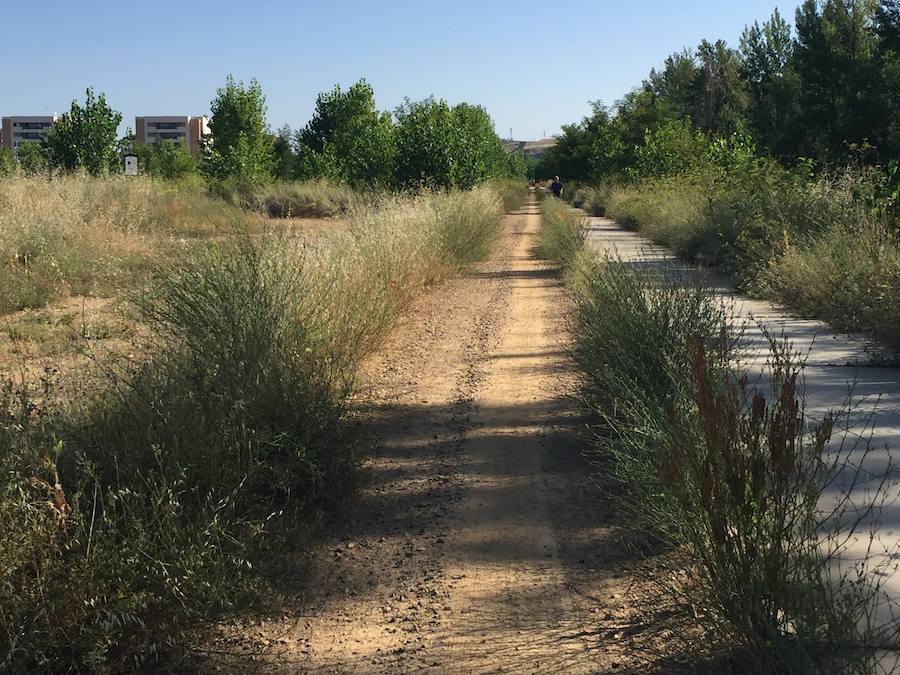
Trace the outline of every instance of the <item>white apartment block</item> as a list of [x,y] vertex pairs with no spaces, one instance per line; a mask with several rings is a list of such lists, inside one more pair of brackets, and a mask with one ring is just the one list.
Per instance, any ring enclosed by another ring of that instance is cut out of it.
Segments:
[[59,117],[54,116],[23,116],[3,117],[0,122],[2,131],[0,135],[0,143],[3,147],[15,151],[24,144],[29,143],[40,142],[49,129],[54,125]]
[[137,143],[148,144],[153,144],[167,141],[180,142],[186,145],[192,154],[196,155],[199,151],[201,138],[209,133],[208,118],[204,116],[146,116],[135,118],[135,139]]

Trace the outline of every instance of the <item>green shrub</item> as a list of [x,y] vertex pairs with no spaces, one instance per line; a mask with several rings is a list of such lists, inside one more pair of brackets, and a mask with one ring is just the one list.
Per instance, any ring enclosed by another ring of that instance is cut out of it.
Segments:
[[703,264],[716,265],[733,274],[741,288],[752,288],[755,280],[771,261],[783,254],[794,239],[821,232],[836,224],[850,224],[855,220],[857,211],[874,200],[872,174],[850,172],[810,182],[804,170],[788,171],[767,158],[740,163],[738,168],[708,167],[700,171],[612,188],[607,201],[607,213],[624,226],[638,229],[649,238],[671,247],[680,255]]
[[15,154],[7,148],[0,148],[0,178],[11,176],[18,172],[18,163]]
[[[157,654],[185,620],[197,619],[211,609],[224,607],[250,585],[247,578],[250,523],[242,534],[233,517],[231,496],[224,491],[200,496],[181,474],[171,448],[158,454],[168,470],[128,465],[115,457],[123,447],[110,447],[102,458],[87,459],[73,436],[59,428],[63,418],[50,414],[19,391],[15,396],[7,383],[0,401],[0,459],[4,473],[0,495],[0,520],[5,528],[0,550],[5,582],[0,590],[0,661],[9,672],[132,671]],[[99,470],[116,474],[109,483],[98,476]]]
[[139,164],[139,169],[142,174],[166,180],[182,180],[193,177],[199,177],[199,165],[197,161],[183,143],[170,141],[149,144],[138,144],[135,149]]

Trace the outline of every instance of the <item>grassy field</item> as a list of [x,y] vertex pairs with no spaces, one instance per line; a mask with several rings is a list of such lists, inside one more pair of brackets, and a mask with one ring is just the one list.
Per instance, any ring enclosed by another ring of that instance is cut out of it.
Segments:
[[[180,632],[201,616],[246,602],[259,584],[254,562],[277,542],[286,522],[295,533],[322,507],[343,500],[352,488],[355,460],[344,420],[359,361],[379,345],[406,304],[430,285],[487,254],[498,231],[504,200],[498,189],[358,200],[339,209],[349,226],[313,237],[187,186],[140,180],[71,178],[10,180],[0,189],[0,253],[8,261],[0,275],[10,359],[0,394],[0,521],[6,535],[0,543],[0,562],[8,580],[0,590],[0,663],[14,671],[132,670],[179,640]],[[21,378],[23,340],[43,343],[46,367]],[[321,203],[333,203],[330,187]]]

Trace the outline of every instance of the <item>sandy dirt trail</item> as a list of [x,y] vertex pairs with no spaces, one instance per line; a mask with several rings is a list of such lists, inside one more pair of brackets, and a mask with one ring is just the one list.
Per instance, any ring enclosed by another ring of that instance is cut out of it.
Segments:
[[647,662],[635,647],[644,632],[649,593],[642,570],[622,544],[613,516],[581,455],[578,408],[569,398],[573,381],[565,353],[567,297],[555,270],[531,254],[541,218],[533,201],[521,212],[506,217],[502,237],[491,260],[435,289],[415,303],[384,349],[367,365],[360,423],[369,451],[360,492],[328,526],[328,539],[302,559],[284,565],[282,588],[284,607],[274,615],[223,629],[220,669],[233,671],[352,673],[645,672]]

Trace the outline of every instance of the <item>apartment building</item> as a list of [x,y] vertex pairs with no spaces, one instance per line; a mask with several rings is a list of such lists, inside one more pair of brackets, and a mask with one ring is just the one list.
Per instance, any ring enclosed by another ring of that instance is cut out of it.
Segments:
[[39,142],[47,132],[57,121],[58,117],[54,116],[21,116],[3,117],[0,123],[2,130],[0,134],[0,143],[3,147],[16,151],[22,144]]
[[208,118],[204,116],[145,116],[135,118],[135,138],[137,143],[150,144],[167,141],[181,142],[187,146],[192,154],[196,155],[199,151],[202,136],[209,134]]

